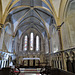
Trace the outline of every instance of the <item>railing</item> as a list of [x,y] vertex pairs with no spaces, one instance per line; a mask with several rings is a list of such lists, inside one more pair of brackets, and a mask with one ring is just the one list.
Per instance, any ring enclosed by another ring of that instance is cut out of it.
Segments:
[[50,62],[52,67],[54,68],[58,68],[63,70],[68,71],[75,73],[75,48],[72,48],[70,49],[59,51],[55,53],[51,53],[50,55],[51,61]]

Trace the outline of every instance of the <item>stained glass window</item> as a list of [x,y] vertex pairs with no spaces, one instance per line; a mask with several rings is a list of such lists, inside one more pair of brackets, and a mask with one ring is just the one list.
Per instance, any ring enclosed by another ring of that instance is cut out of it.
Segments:
[[[30,48],[31,51],[35,49],[36,51],[39,51],[40,50],[40,43],[41,41],[40,41],[40,37],[38,35],[34,38],[34,33],[32,32],[30,33],[30,37],[27,36],[26,34],[24,38],[24,51],[27,51],[27,49],[29,49]],[[30,47],[28,48],[28,47]],[[29,38],[29,39],[28,39]],[[30,40],[30,41],[29,40]],[[29,45],[28,45],[29,44]],[[35,47],[34,47],[35,46]]]
[[34,37],[33,39],[33,33],[31,31],[30,38],[30,50],[33,50],[33,41]]
[[36,36],[36,51],[40,50],[39,49],[39,36]]
[[27,49],[27,46],[28,38],[26,34],[24,41],[24,51],[28,50]]

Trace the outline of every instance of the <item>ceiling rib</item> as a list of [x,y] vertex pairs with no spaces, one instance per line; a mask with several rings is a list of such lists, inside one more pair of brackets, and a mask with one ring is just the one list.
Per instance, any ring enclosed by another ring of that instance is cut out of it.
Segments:
[[18,29],[21,28],[21,27],[26,25],[29,24],[34,23],[32,24],[37,25],[44,29],[44,27],[37,23],[33,22],[26,22],[22,25],[18,26]]
[[16,14],[20,12],[28,9],[29,11],[29,8],[26,8],[22,9],[13,13],[12,14],[12,15]]
[[52,16],[48,14],[48,13],[41,10],[37,8],[34,8],[34,9],[39,11],[49,16]]
[[34,16],[31,16],[27,17],[20,22],[19,25],[24,21],[29,18],[34,17],[35,18],[44,25],[44,23],[38,18]]
[[[30,27],[31,29],[31,25],[29,25],[29,27],[28,25],[24,31],[23,30],[21,37],[25,31],[26,32]],[[40,32],[41,36],[42,35],[41,30],[39,30],[36,26],[36,29],[35,26],[33,28],[35,29],[39,32]]]
[[45,22],[38,12],[35,10],[36,13],[40,18],[44,24],[44,28],[45,27],[48,38],[50,37],[48,30],[45,24]]

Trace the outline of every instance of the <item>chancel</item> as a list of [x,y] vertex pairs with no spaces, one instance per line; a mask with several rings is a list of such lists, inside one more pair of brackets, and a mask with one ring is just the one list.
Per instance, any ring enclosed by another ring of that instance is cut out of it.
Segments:
[[75,0],[0,0],[0,75],[75,75]]

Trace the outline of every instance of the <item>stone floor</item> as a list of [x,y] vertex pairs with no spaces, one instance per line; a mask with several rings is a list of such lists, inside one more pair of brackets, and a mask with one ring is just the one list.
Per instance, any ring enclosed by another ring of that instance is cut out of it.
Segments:
[[41,74],[29,73],[21,73],[18,75],[41,75]]

